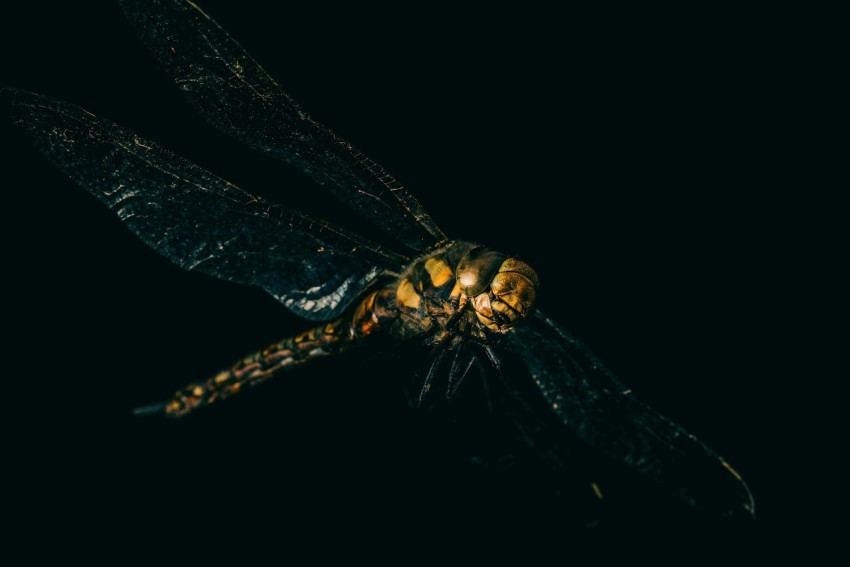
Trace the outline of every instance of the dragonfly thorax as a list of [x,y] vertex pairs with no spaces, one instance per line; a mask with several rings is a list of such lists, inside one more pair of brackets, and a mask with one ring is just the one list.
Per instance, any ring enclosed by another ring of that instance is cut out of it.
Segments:
[[395,334],[405,336],[428,332],[437,342],[448,335],[484,337],[486,332],[502,332],[510,329],[530,314],[534,306],[539,279],[533,269],[525,263],[485,247],[466,242],[457,242],[419,259],[408,267],[392,288],[401,315]]

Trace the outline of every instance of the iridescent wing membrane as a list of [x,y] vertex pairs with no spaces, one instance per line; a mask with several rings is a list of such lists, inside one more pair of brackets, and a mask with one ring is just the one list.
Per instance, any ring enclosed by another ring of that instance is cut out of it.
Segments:
[[[147,244],[185,269],[196,270],[230,281],[256,285],[268,291],[294,313],[307,319],[326,320],[338,315],[384,273],[398,273],[408,258],[331,224],[251,195],[155,144],[71,104],[23,91],[10,90],[14,121],[34,138],[36,145],[56,165],[112,209]],[[231,37],[192,2],[179,0],[120,2],[137,32],[198,111],[217,127],[250,146],[298,167],[405,247],[416,252],[438,244],[446,238],[414,197],[380,166],[325,127],[313,121]]]
[[249,146],[296,166],[396,240],[414,250],[421,250],[445,240],[444,235],[415,198],[382,167],[355,149],[352,145],[309,117],[277,83],[233,38],[191,1],[120,0],[120,4],[143,41],[193,105],[211,124]]
[[664,487],[690,506],[716,516],[735,516],[750,517],[754,512],[754,503],[748,487],[730,465],[693,435],[641,402],[579,341],[542,313],[538,313],[526,324],[505,336],[510,348],[522,356],[531,376],[551,409],[581,441],[642,474]]
[[6,90],[12,100],[12,117],[15,123],[30,134],[38,148],[59,168],[113,210],[145,243],[185,269],[203,272],[227,280],[262,287],[295,313],[305,318],[323,320],[340,314],[362,291],[386,270],[397,271],[407,259],[333,225],[253,196],[157,145],[76,106],[24,91]]
[[[384,273],[399,273],[409,258],[343,229],[247,193],[161,147],[73,105],[23,91],[11,90],[13,120],[33,137],[38,147],[51,161],[113,210],[143,241],[180,266],[228,280],[263,287],[297,315],[323,321],[338,315]],[[415,198],[381,167],[309,117],[229,35],[190,0],[119,1],[144,42],[194,105],[215,127],[258,150],[296,166],[406,248],[419,252],[437,246],[446,239]],[[582,344],[539,312],[528,323],[504,335],[508,348],[521,356],[528,374],[503,376],[495,384],[506,411],[513,411],[520,436],[556,469],[569,469],[572,458],[568,440],[549,442],[562,423],[579,440],[665,486],[689,505],[722,515],[754,511],[748,487],[724,460],[678,426],[635,399]]]

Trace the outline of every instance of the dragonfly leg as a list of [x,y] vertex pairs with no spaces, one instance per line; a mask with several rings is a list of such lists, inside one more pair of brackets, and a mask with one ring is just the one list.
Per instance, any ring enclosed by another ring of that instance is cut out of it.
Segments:
[[447,399],[451,400],[456,392],[461,383],[468,373],[477,358],[474,355],[467,346],[461,344],[458,348],[455,354],[450,371],[446,396]]
[[434,355],[424,382],[418,397],[417,407],[421,407],[422,404],[425,397],[430,391],[434,378],[437,373],[443,358],[447,349],[445,347],[443,342],[438,347]]

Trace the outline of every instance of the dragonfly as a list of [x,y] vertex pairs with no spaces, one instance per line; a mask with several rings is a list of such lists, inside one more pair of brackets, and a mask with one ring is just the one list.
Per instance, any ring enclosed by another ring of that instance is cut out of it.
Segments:
[[[27,133],[46,158],[114,212],[142,241],[180,267],[229,281],[262,288],[293,314],[314,323],[308,329],[255,352],[210,377],[185,386],[160,403],[139,407],[135,413],[181,418],[288,371],[324,357],[391,344],[414,345],[424,355],[422,377],[415,396],[415,406],[436,398],[453,399],[472,375],[481,377],[496,411],[509,411],[523,439],[556,468],[570,468],[577,453],[548,440],[558,434],[641,476],[688,507],[719,517],[754,516],[754,500],[744,480],[727,461],[677,424],[640,401],[584,344],[538,308],[543,283],[529,263],[478,243],[449,239],[411,192],[380,165],[309,116],[228,33],[194,2],[183,0],[140,1],[123,0],[119,3],[139,36],[195,109],[218,129],[250,147],[298,169],[374,227],[378,238],[371,238],[243,190],[162,147],[73,104],[22,90],[6,89],[13,122]],[[601,500],[604,487],[587,481],[585,491]]]

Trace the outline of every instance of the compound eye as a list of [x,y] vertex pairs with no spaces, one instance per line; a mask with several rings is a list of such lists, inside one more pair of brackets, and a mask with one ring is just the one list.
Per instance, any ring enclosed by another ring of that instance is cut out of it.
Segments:
[[500,272],[494,278],[491,284],[491,289],[495,297],[492,303],[492,308],[496,311],[500,312],[513,322],[521,318],[527,316],[533,308],[536,298],[536,285],[529,277],[517,272]]
[[475,297],[484,291],[490,283],[493,277],[498,271],[505,259],[505,255],[483,247],[472,249],[459,263],[457,269],[457,279],[461,292],[468,297]]
[[480,273],[472,269],[467,269],[458,273],[458,281],[461,292],[468,297],[473,297],[479,294],[486,286],[484,283]]

